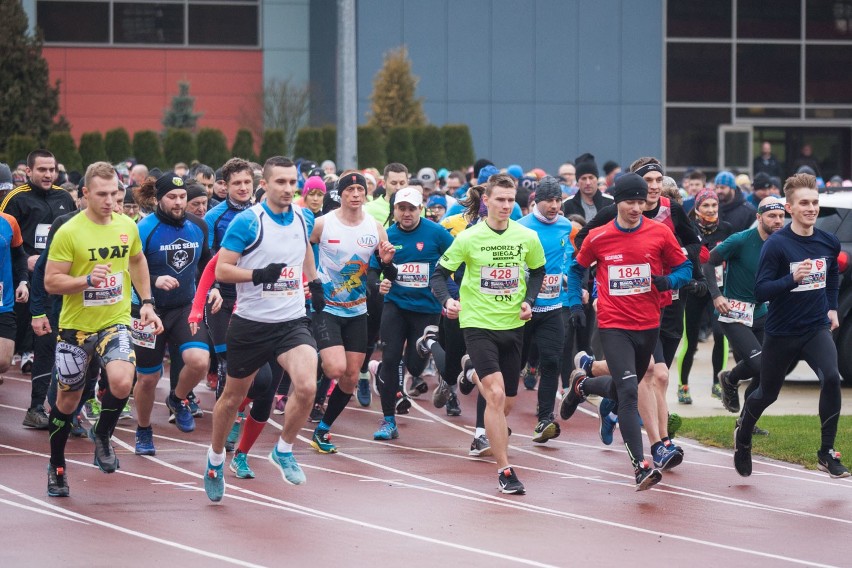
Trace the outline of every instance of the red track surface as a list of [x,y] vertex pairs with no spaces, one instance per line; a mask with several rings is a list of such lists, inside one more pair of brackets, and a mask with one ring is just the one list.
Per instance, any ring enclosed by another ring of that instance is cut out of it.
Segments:
[[[200,484],[210,432],[210,414],[198,420],[196,432],[183,434],[166,422],[167,410],[159,403],[154,411],[156,458],[133,456],[134,420],[121,421],[115,436],[122,469],[110,476],[93,467],[90,441],[72,438],[68,444],[70,499],[46,497],[47,433],[23,429],[21,423],[29,397],[29,380],[11,372],[0,389],[0,524],[4,545],[0,565],[6,567],[54,564],[144,566],[162,565],[363,566],[401,563],[408,567],[453,563],[466,566],[575,566],[590,563],[600,566],[624,566],[650,561],[668,566],[698,565],[749,566],[807,565],[848,566],[852,553],[852,483],[788,464],[756,459],[752,478],[740,478],[734,471],[730,452],[706,448],[683,438],[686,460],[651,491],[634,493],[630,468],[618,435],[613,447],[602,446],[597,437],[597,420],[587,404],[562,429],[561,437],[542,446],[531,443],[535,394],[522,391],[509,422],[512,429],[510,459],[527,489],[526,496],[502,496],[496,492],[496,468],[491,460],[468,458],[476,400],[462,396],[463,416],[450,419],[432,407],[428,397],[416,403],[411,415],[399,417],[400,439],[389,443],[371,441],[380,417],[378,399],[366,410],[353,401],[331,431],[341,453],[320,456],[301,439],[294,450],[309,479],[301,488],[287,485],[266,457],[280,431],[272,422],[262,434],[250,459],[258,479],[238,480],[226,469],[227,492],[222,504],[210,504]],[[204,410],[212,408],[212,393],[198,388]],[[157,399],[165,398],[167,384],[161,381]]]

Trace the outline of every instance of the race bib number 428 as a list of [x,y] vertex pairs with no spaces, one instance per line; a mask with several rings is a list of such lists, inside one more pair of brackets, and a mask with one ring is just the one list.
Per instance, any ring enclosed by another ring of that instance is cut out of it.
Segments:
[[519,267],[494,267],[482,266],[480,276],[480,290],[482,294],[497,295],[513,294],[519,290],[520,276],[520,272]]

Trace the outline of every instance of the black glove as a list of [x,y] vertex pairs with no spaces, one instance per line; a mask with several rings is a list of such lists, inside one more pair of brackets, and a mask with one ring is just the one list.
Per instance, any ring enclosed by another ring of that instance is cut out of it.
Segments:
[[652,275],[651,277],[654,285],[658,291],[663,292],[671,289],[671,284],[669,278],[665,276]]
[[686,286],[684,286],[684,290],[693,294],[697,297],[704,297],[708,292],[708,286],[706,280],[697,280],[693,279],[688,282]]
[[326,304],[324,296],[323,285],[319,279],[315,279],[308,283],[309,290],[311,294],[311,303],[314,310],[316,313],[323,311]]
[[285,263],[271,263],[264,268],[254,269],[252,272],[252,282],[254,285],[258,285],[262,283],[274,283],[280,278],[283,268],[288,265]]
[[581,305],[574,305],[570,307],[570,319],[572,326],[576,329],[580,329],[586,327],[586,315],[584,309]]

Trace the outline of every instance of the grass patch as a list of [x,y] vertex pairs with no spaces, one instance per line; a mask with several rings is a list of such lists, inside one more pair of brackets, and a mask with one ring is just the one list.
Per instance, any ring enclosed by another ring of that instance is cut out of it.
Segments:
[[[818,416],[787,415],[789,416],[763,416],[757,425],[770,432],[769,436],[753,436],[752,447],[753,454],[802,465],[809,469],[816,469],[816,453],[820,445],[820,422]],[[718,417],[682,418],[682,426],[677,432],[677,436],[688,437],[708,446],[733,449],[733,431],[735,427],[735,417]],[[852,420],[845,416],[841,416],[836,439],[836,450],[852,457]],[[845,463],[852,463],[849,458],[842,458]]]

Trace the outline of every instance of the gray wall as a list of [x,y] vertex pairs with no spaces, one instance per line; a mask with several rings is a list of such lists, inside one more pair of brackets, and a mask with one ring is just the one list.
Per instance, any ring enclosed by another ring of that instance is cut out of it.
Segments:
[[358,64],[359,121],[367,122],[373,78],[381,66],[384,52],[406,44],[427,116],[432,124],[465,123],[471,127],[477,157],[488,157],[500,166],[518,162],[526,169],[539,166],[552,171],[562,162],[588,150],[597,156],[599,167],[610,158],[625,164],[640,156],[662,154],[662,2],[651,0],[358,0]]

